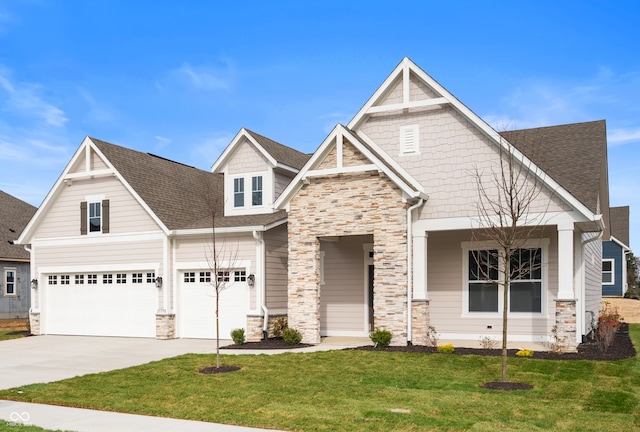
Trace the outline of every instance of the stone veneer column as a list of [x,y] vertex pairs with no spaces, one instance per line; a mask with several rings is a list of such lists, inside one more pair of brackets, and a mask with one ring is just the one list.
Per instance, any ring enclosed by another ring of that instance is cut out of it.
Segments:
[[320,298],[319,269],[320,243],[317,237],[310,235],[305,225],[299,225],[296,235],[292,236],[290,227],[289,246],[289,273],[288,296],[288,326],[297,329],[303,337],[302,342],[314,344],[320,343]]
[[41,334],[40,323],[40,312],[31,312],[29,317],[30,321],[30,326],[31,334],[34,335],[39,335]]
[[430,313],[429,306],[430,308],[429,300],[412,300],[412,344],[417,345],[428,345],[428,329],[430,325]]
[[156,339],[162,340],[175,339],[175,314],[158,313],[156,316]]
[[562,352],[577,352],[576,325],[576,300],[556,300],[556,306],[555,323],[557,330],[557,341],[559,348]]

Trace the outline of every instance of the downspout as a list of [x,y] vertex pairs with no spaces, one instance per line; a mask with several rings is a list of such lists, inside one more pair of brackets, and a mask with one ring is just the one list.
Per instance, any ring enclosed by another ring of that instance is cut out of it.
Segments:
[[262,332],[264,341],[268,338],[268,326],[269,312],[266,303],[266,282],[265,259],[265,242],[262,235],[257,231],[255,229],[252,233],[254,238],[260,245],[260,252],[257,258],[257,265],[256,274],[259,270],[259,290],[260,294],[259,297],[261,309],[263,313],[263,328]]
[[34,291],[31,287],[31,280],[36,279],[33,274],[34,266],[31,265],[31,262],[33,262],[32,257],[32,251],[29,245],[23,245],[23,248],[29,253],[30,259],[30,266],[29,264],[30,272],[30,277],[29,282],[30,290],[29,288],[30,296],[29,321],[30,319],[31,321],[31,315],[35,301],[35,297],[37,294],[37,292],[34,296],[32,293]]
[[[585,258],[584,251],[585,246],[590,243],[597,240],[601,240],[604,233],[604,228],[605,227],[601,226],[601,231],[599,231],[597,236],[587,239],[581,242],[582,251],[581,268],[581,295],[582,303],[580,308],[582,312],[578,315],[580,322],[580,328],[586,327],[583,322],[585,318],[586,312],[586,278],[584,262]],[[586,342],[584,334],[580,342]],[[594,317],[592,311],[592,318],[596,318]]]
[[424,199],[420,198],[418,202],[412,206],[408,208],[407,213],[407,345],[412,346],[412,313],[413,273],[412,269],[413,267],[413,255],[412,251],[413,247],[412,234],[412,212],[424,203]]

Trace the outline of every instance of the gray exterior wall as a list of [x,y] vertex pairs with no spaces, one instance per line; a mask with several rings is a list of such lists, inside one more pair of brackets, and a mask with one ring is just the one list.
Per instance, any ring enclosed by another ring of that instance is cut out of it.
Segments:
[[[0,267],[0,319],[27,318],[30,306],[30,264],[21,262],[1,262]],[[16,269],[17,275],[17,296],[4,296],[4,269]]]

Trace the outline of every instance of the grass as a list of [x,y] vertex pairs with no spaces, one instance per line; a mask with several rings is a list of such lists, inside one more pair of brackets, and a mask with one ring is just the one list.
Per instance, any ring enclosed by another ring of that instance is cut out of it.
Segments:
[[[212,355],[186,355],[131,368],[79,377],[45,385],[32,385],[0,392],[0,399],[10,399],[268,428],[313,431],[375,431],[460,430],[489,431],[498,429],[517,430],[631,430],[640,428],[640,358],[612,362],[539,360],[527,358],[509,358],[509,380],[534,385],[534,390],[505,392],[481,389],[480,384],[500,378],[500,357],[493,357],[353,351],[334,351],[313,353],[288,353],[274,356],[260,355],[223,356],[223,364],[242,366],[242,371],[217,375],[199,375],[198,369],[215,364]],[[630,333],[636,347],[640,347],[640,324],[633,324]]]
[[0,341],[14,339],[24,337],[24,332],[20,330],[0,330]]

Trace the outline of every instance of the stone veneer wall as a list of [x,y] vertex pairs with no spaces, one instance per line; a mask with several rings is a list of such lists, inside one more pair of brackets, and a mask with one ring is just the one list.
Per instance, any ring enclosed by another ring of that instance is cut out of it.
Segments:
[[557,338],[556,342],[562,352],[577,352],[576,325],[576,300],[556,300],[555,324],[557,329]]
[[404,345],[407,341],[407,270],[406,203],[402,203],[402,193],[389,179],[377,172],[334,175],[321,178],[311,178],[291,201],[288,222],[289,235],[288,310],[289,326],[297,329],[302,333],[304,343],[320,343],[320,310],[321,292],[319,282],[320,247],[318,237],[329,236],[373,235],[375,275],[374,286],[374,327],[390,330],[393,334],[392,345]]
[[412,339],[411,341],[413,345],[422,345],[426,346],[429,345],[428,337],[430,322],[429,300],[412,300]]
[[175,339],[175,314],[156,314],[156,339],[165,340],[171,339]]

